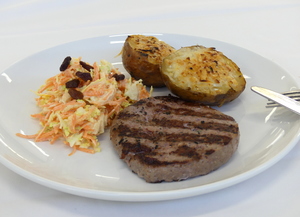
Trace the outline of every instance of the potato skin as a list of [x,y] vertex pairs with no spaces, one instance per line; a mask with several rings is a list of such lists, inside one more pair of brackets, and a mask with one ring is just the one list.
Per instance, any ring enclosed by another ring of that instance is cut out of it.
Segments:
[[129,35],[124,44],[122,52],[122,60],[124,67],[128,72],[131,76],[137,80],[142,79],[144,85],[148,86],[159,87],[164,87],[165,85],[162,79],[160,67],[162,62],[162,59],[170,54],[175,51],[175,49],[163,41],[159,41],[156,37],[151,36],[137,35]]
[[212,106],[221,106],[224,104],[234,100],[244,91],[246,85],[246,81],[238,66],[231,60],[222,53],[212,48],[207,48],[203,46],[195,45],[196,46],[183,47],[170,55],[163,60],[161,69],[164,82],[171,92],[183,99],[191,101],[198,101],[204,104]]

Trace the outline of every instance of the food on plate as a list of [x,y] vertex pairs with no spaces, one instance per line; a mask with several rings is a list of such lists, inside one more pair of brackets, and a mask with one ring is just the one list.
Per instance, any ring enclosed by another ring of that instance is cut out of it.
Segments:
[[53,143],[60,138],[64,139],[65,144],[73,148],[72,154],[77,150],[92,153],[100,151],[99,143],[97,136],[103,133],[106,128],[110,125],[113,118],[124,108],[140,99],[151,96],[141,81],[136,81],[131,78],[127,78],[110,63],[104,60],[99,63],[96,62],[92,65],[83,61],[79,58],[66,57],[60,67],[60,73],[46,80],[44,84],[37,91],[38,98],[36,99],[37,105],[41,110],[40,112],[31,116],[40,121],[42,128],[37,134],[31,135],[17,134],[18,136],[29,139],[33,139],[37,142],[44,141],[49,141]]
[[163,58],[175,51],[175,49],[166,43],[157,39],[157,38],[153,36],[135,35],[131,35],[127,37],[122,50],[122,59],[124,67],[132,77],[133,77],[137,80],[142,79],[143,83],[148,86],[159,87],[164,87],[165,85],[161,77],[160,66]]
[[205,104],[213,106],[220,106],[235,99],[244,91],[246,84],[245,78],[237,65],[230,59],[225,56],[222,52],[218,51],[214,48],[207,48],[203,46],[196,45],[194,46],[184,47],[179,49],[163,59],[161,70],[164,82],[171,92],[183,99],[193,101],[198,101]]
[[110,130],[110,138],[118,155],[128,166],[132,171],[150,183],[178,181],[193,177],[207,174],[215,170],[227,162],[235,152],[238,146],[239,140],[239,127],[235,120],[231,117],[219,111],[197,102],[189,102],[169,95],[170,96],[160,96],[143,99],[127,107],[121,111],[113,121]]

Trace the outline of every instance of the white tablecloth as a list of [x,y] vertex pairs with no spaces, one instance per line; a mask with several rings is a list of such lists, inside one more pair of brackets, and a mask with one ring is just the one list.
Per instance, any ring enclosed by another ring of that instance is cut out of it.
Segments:
[[[94,0],[11,0],[0,2],[0,69],[4,69],[24,58],[39,51],[68,42],[95,36],[124,33],[141,32],[171,33],[193,35],[219,40],[243,47],[269,59],[279,65],[292,75],[298,84],[300,83],[299,71],[300,53],[300,0],[251,0],[247,1],[225,0],[192,0],[188,1],[168,0],[163,1],[111,0],[98,1]],[[168,201],[136,203],[128,202],[113,202],[80,197],[64,193],[39,185],[16,174],[0,164],[0,216],[7,216],[103,216],[183,216],[187,217],[203,216],[210,217],[233,216],[258,216],[287,217],[300,215],[300,143],[280,161],[264,172],[244,182],[216,192],[189,198]]]

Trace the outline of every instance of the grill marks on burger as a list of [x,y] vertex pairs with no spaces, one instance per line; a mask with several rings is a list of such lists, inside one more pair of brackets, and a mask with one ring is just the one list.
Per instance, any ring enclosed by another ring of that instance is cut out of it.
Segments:
[[166,127],[189,128],[195,131],[196,130],[205,130],[209,129],[213,130],[230,132],[233,133],[237,133],[237,129],[233,127],[231,128],[228,127],[228,124],[218,123],[212,123],[203,121],[199,123],[182,121],[175,120],[171,120],[167,118],[157,119],[156,117],[154,120],[153,118],[153,123],[158,125],[159,126]]
[[[204,106],[200,107],[187,102],[176,108],[176,101],[172,102],[173,98],[170,98],[167,105],[162,101],[158,100],[148,101],[145,105],[143,101],[139,101],[137,106],[129,111],[120,113],[118,119],[122,120],[122,124],[116,126],[112,131],[118,132],[118,137],[121,138],[117,145],[122,146],[122,159],[131,154],[134,159],[152,166],[160,166],[172,164],[184,164],[192,160],[198,160],[205,158],[229,143],[232,139],[232,137],[238,135],[238,126],[232,117],[218,113],[213,113],[210,108]],[[184,104],[188,105],[185,108]]]
[[[211,133],[210,134],[202,133],[191,134],[189,133],[182,133],[178,134],[172,133],[164,133],[160,131],[159,132],[145,131],[141,131],[140,128],[131,128],[130,132],[129,130],[128,132],[128,126],[126,125],[121,125],[115,129],[119,131],[119,132],[118,136],[122,137],[133,138],[139,140],[143,139],[144,140],[150,140],[154,142],[157,141],[164,142],[164,141],[177,143],[178,142],[194,142],[195,144],[204,143],[210,144],[227,145],[227,144],[231,139],[230,137],[223,135],[215,135]],[[119,144],[120,144],[125,140],[120,140]]]

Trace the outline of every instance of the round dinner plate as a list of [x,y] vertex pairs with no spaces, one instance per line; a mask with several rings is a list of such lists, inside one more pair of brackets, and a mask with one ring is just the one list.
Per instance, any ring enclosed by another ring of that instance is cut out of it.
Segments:
[[[240,141],[238,149],[229,162],[210,174],[178,182],[150,184],[146,182],[133,173],[116,154],[109,139],[109,132],[98,137],[101,143],[102,152],[94,154],[78,152],[71,156],[67,156],[72,150],[60,141],[52,145],[47,142],[34,143],[34,141],[20,138],[15,133],[35,134],[40,128],[39,122],[29,116],[39,111],[35,103],[36,96],[34,92],[43,84],[46,79],[59,73],[59,67],[62,61],[66,56],[81,57],[83,61],[91,63],[104,59],[112,63],[124,73],[121,57],[117,56],[121,50],[127,34],[103,36],[81,40],[61,45],[39,52],[20,61],[0,73],[0,96],[2,100],[0,108],[0,161],[11,170],[35,182],[60,191],[91,198],[119,201],[153,201],[175,199],[204,194],[228,187],[241,182],[258,174],[276,163],[292,149],[299,139],[299,116],[283,108],[265,109],[266,100],[250,90],[251,86],[262,86],[280,92],[286,91],[297,88],[297,84],[287,72],[272,62],[250,51],[224,42],[193,36],[170,34],[143,34],[152,35],[177,48],[199,44],[208,47],[213,47],[222,52],[239,66],[247,81],[246,90],[235,100],[217,109],[235,118],[240,128]],[[170,93],[166,88],[154,89],[153,95],[166,95]]]

